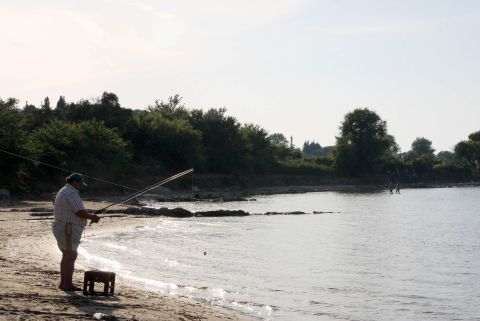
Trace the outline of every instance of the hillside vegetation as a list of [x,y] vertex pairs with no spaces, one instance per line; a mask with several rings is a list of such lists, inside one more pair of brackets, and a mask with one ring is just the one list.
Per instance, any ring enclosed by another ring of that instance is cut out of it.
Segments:
[[[458,143],[453,151],[441,151],[436,154],[429,139],[419,137],[413,142],[410,151],[401,153],[393,135],[388,132],[387,125],[377,113],[366,108],[358,108],[347,114],[341,124],[335,146],[322,147],[314,141],[304,142],[302,150],[293,146],[282,133],[269,133],[259,125],[240,122],[223,108],[206,110],[186,108],[177,94],[166,101],[157,101],[146,109],[131,109],[122,107],[117,96],[105,91],[99,99],[68,102],[62,95],[53,107],[47,97],[39,107],[29,104],[20,109],[15,98],[0,99],[0,149],[32,158],[60,167],[126,184],[135,185],[150,183],[157,178],[192,167],[201,175],[228,175],[236,177],[266,176],[271,175],[317,177],[319,182],[323,178],[362,181],[386,180],[415,181],[429,180],[464,181],[478,179],[480,158],[480,131],[473,133],[464,141]],[[42,192],[48,190],[47,186],[61,183],[66,173],[0,152],[0,185],[27,192]]]

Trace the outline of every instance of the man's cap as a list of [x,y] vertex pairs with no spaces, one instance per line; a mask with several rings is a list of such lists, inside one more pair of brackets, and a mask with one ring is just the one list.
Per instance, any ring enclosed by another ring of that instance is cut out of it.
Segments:
[[73,173],[67,177],[70,180],[81,182],[84,187],[87,187],[87,185],[84,181],[84,178],[82,174],[77,173]]

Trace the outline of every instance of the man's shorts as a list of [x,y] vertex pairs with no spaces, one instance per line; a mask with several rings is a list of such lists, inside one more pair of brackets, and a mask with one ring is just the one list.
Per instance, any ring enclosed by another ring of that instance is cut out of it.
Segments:
[[63,251],[72,251],[76,252],[78,248],[83,231],[84,228],[80,226],[74,225],[70,223],[61,222],[56,220],[52,225],[52,230],[57,242],[59,249]]

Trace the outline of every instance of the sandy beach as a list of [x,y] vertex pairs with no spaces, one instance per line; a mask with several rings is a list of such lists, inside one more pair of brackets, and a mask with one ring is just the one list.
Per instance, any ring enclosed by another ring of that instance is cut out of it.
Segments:
[[[64,292],[57,289],[59,278],[59,266],[61,255],[51,232],[52,217],[31,216],[30,208],[51,208],[51,202],[25,202],[10,206],[4,203],[0,208],[0,320],[93,320],[93,315],[98,312],[103,313],[108,316],[115,316],[111,320],[246,320],[252,320],[252,318],[231,311],[192,301],[182,297],[165,295],[161,293],[144,290],[121,279],[117,281],[114,297],[86,297],[80,292]],[[96,233],[113,229],[125,229],[158,219],[150,217],[134,216],[103,217],[101,222],[88,228],[87,233],[92,231]],[[82,286],[84,271],[76,264],[75,278],[77,286]],[[86,202],[86,207],[91,209],[100,208],[106,204],[95,202]]]

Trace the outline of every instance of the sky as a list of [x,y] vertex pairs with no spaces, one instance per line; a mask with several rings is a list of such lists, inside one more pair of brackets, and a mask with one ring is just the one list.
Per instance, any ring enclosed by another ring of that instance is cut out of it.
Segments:
[[305,140],[315,140],[323,146],[333,145],[345,113],[359,107],[369,107],[387,121],[389,133],[393,135],[403,151],[408,151],[416,136],[431,139],[436,150],[451,150],[455,144],[480,128],[480,1],[456,0],[181,0],[170,1],[150,0],[22,0],[10,1],[0,0],[0,98],[15,97],[23,104],[27,101],[38,106],[47,95],[54,105],[60,95],[66,96],[67,101],[97,98],[104,91],[116,92],[123,107],[143,109],[158,99],[167,100],[169,96],[180,94],[187,107],[208,109],[224,107],[241,122],[259,124],[271,133],[279,132],[293,137],[295,145],[301,146]]

